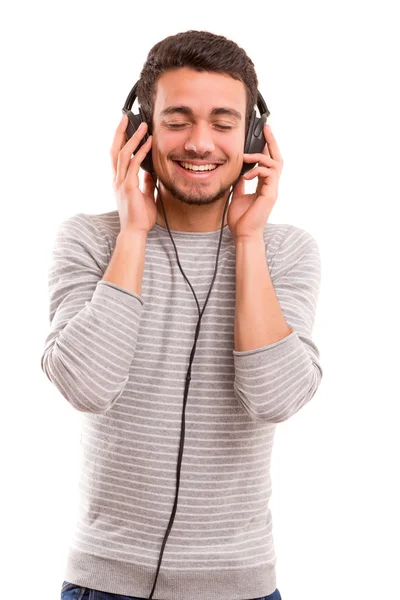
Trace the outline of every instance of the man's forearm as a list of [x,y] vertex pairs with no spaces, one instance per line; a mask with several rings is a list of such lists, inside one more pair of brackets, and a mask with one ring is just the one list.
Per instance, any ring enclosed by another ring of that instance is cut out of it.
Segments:
[[286,322],[274,289],[270,275],[265,250],[265,245],[263,237],[236,241],[236,303],[234,337],[234,350],[239,351],[252,350],[266,346],[280,340],[289,335],[293,331]]
[[139,295],[141,295],[147,237],[146,233],[125,231],[118,235],[114,251],[107,268],[102,279],[115,284]]

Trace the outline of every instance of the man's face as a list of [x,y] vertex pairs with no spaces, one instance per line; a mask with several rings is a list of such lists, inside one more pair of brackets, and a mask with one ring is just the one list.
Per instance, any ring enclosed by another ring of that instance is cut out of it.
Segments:
[[[188,204],[209,204],[223,197],[238,177],[242,168],[245,133],[246,99],[246,89],[243,83],[227,75],[217,73],[199,72],[185,67],[163,73],[157,82],[153,118],[153,132],[152,155],[155,171],[161,183],[173,196]],[[212,171],[195,171],[185,169],[181,163],[212,165]]]

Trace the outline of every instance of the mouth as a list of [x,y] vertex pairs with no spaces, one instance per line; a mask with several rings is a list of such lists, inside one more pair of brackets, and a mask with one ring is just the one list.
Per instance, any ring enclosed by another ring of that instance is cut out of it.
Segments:
[[192,180],[202,180],[200,181],[211,179],[216,172],[223,165],[218,164],[211,170],[204,170],[200,171],[196,170],[190,170],[182,166],[182,164],[178,161],[173,161],[176,166],[178,171],[189,179]]

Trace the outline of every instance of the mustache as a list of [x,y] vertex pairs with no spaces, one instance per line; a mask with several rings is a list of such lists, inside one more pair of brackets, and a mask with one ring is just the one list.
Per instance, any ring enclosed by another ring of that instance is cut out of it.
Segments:
[[177,157],[170,157],[171,160],[176,161],[183,162],[187,161],[194,160],[206,161],[211,164],[222,164],[226,161],[224,160],[218,159],[214,159],[211,157],[207,156],[203,156],[195,155],[197,156]]

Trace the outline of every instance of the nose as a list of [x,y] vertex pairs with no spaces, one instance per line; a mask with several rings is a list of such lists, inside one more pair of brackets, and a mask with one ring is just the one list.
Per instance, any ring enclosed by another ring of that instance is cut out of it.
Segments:
[[209,125],[204,123],[198,122],[200,123],[193,124],[184,146],[186,151],[193,151],[199,154],[203,154],[209,152],[214,152],[215,147],[209,127]]

